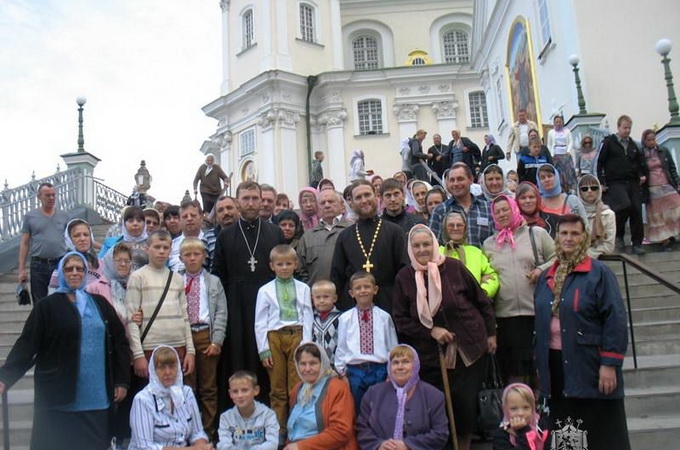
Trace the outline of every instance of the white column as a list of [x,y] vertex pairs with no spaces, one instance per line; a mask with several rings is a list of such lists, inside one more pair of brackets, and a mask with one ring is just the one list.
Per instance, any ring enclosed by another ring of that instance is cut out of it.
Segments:
[[[259,21],[262,26],[257,27],[258,45],[262,44],[263,54],[262,52],[261,71],[267,71],[274,68],[274,63],[272,42],[276,37],[271,34],[272,26],[272,9],[271,4],[272,0],[260,0],[261,17]],[[257,17],[255,23],[258,24]]]
[[229,62],[230,58],[229,31],[229,6],[230,0],[221,0],[220,5],[222,12],[222,62],[223,78],[220,89],[221,95],[226,95],[230,90],[230,79]]
[[326,112],[319,117],[319,124],[327,125],[327,159],[330,169],[326,177],[333,181],[337,189],[341,190],[349,181],[348,176],[349,168],[345,153],[344,122],[348,113],[343,109]]
[[276,163],[275,144],[275,130],[276,112],[273,110],[268,110],[260,116],[258,127],[260,131],[257,146],[258,156],[256,160],[257,179],[258,183],[267,183],[275,186]]
[[277,111],[277,118],[279,131],[278,142],[280,146],[277,150],[279,158],[276,164],[277,168],[276,172],[278,176],[275,185],[287,193],[294,194],[298,192],[302,186],[299,185],[299,172],[304,170],[305,165],[309,163],[305,160],[300,161],[297,150],[298,146],[296,127],[300,120],[300,116],[296,112],[280,109]]
[[344,44],[342,36],[342,24],[339,0],[331,0],[330,5],[332,46],[333,54],[333,70],[343,70],[344,51],[343,50]]
[[[277,69],[291,71],[292,69],[292,65],[289,50],[289,41],[292,37],[289,35],[288,20],[277,20],[276,26],[277,28],[277,50],[276,67]],[[282,18],[288,17],[288,4],[295,4],[286,0],[277,0],[276,7],[276,16]]]
[[442,137],[442,143],[448,143],[451,139],[451,131],[457,128],[456,112],[459,104],[455,101],[446,101],[434,102],[432,105],[432,109],[437,119],[438,130],[427,130],[429,134],[439,133]]

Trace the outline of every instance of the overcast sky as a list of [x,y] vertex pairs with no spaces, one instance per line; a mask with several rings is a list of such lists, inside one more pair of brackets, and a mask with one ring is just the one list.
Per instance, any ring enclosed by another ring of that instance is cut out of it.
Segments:
[[128,196],[131,192],[140,160],[144,159],[153,178],[150,194],[160,199],[178,203],[186,189],[190,189],[194,174],[204,158],[199,149],[203,141],[215,131],[217,122],[203,115],[201,107],[218,97],[221,78],[220,8],[218,0],[0,0],[0,162],[0,184],[7,180],[11,188],[27,183],[33,170],[38,178],[54,173],[58,163],[64,171],[66,166],[59,155],[77,150],[77,96],[87,97],[84,114],[85,149],[102,160],[95,170],[95,176]]

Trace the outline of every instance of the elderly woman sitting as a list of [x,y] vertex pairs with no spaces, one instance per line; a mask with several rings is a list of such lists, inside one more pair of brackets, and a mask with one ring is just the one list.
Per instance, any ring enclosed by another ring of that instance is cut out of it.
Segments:
[[160,346],[153,351],[149,365],[149,384],[136,395],[133,403],[130,422],[132,430],[132,437],[128,450],[172,449],[213,450],[204,432],[196,399],[190,387],[184,385],[179,356],[172,347]]
[[284,450],[358,450],[354,428],[354,402],[348,384],[333,376],[329,359],[324,349],[315,343],[307,342],[299,345],[294,354],[295,363],[301,382],[293,390],[290,396],[292,406],[288,421],[288,437],[289,441]]
[[390,449],[434,450],[443,448],[449,435],[444,396],[441,391],[419,379],[420,363],[417,352],[410,346],[402,344],[395,347],[390,353],[388,365],[389,381],[372,386],[367,392],[362,402],[361,409],[357,424],[358,439],[360,448],[365,450]]

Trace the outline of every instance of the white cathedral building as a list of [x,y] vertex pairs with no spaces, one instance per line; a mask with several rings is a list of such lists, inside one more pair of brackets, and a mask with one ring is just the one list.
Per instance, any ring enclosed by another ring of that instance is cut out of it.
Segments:
[[[669,38],[679,45],[680,10],[674,0],[653,0],[658,7],[644,6],[633,0],[439,0],[221,0],[223,73],[220,97],[203,107],[204,114],[218,121],[216,132],[200,147],[203,153],[213,152],[227,173],[233,173],[233,186],[248,178],[273,185],[291,195],[307,184],[314,151],[325,152],[324,173],[340,190],[347,181],[350,155],[355,148],[365,151],[366,167],[386,178],[401,169],[400,141],[421,128],[429,132],[423,147],[429,147],[436,132],[446,144],[454,128],[482,146],[484,134],[493,134],[503,149],[519,108],[527,109],[531,118],[546,127],[554,114],[561,113],[568,119],[579,112],[570,55],[578,55],[588,112],[602,112],[606,117],[594,117],[600,125],[614,124],[619,113],[633,116],[635,133],[653,125],[662,126],[668,118],[663,68],[653,46],[659,38]],[[678,58],[671,65],[680,74]]]

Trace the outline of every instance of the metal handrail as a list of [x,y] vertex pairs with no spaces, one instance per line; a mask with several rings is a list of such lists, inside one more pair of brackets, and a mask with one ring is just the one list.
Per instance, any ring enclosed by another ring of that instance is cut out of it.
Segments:
[[7,389],[4,389],[2,396],[2,402],[3,424],[3,444],[4,450],[10,450],[9,419],[9,413],[8,396]]
[[601,261],[613,261],[622,263],[627,306],[633,356],[634,368],[638,368],[632,312],[627,271],[627,264],[629,264],[634,268],[675,293],[680,295],[680,285],[671,281],[655,272],[650,268],[636,259],[624,254],[614,253],[615,254],[600,255],[598,259]]

